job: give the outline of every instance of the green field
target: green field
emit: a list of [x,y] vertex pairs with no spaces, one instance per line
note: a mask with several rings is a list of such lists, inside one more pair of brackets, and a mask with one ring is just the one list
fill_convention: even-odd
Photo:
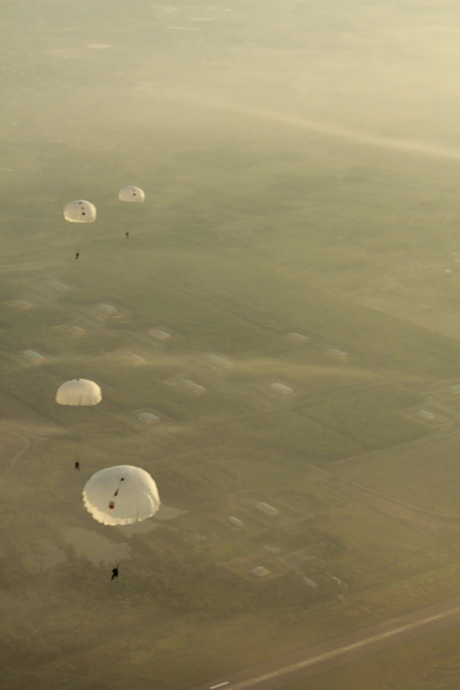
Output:
[[[5,573],[3,653],[10,663],[3,683],[14,689],[31,682],[37,687],[148,687],[153,677],[159,688],[178,690],[372,623],[371,610],[384,617],[456,593],[449,575],[460,557],[449,536],[440,539],[349,497],[337,482],[342,476],[403,501],[455,513],[455,436],[442,442],[451,448],[451,462],[428,426],[409,419],[404,410],[422,404],[428,391],[456,377],[460,360],[455,341],[343,299],[340,288],[324,290],[310,274],[278,272],[269,258],[259,262],[260,244],[251,229],[261,223],[235,205],[245,222],[237,233],[235,223],[184,225],[183,217],[198,217],[203,200],[190,194],[179,208],[177,181],[170,181],[169,204],[148,202],[133,219],[116,213],[112,200],[99,202],[100,221],[82,237],[79,228],[65,227],[56,204],[52,229],[38,190],[30,182],[24,204],[35,204],[36,234],[28,227],[28,244],[11,233],[4,258],[1,315],[4,335],[1,358],[4,425],[29,435],[32,447],[13,464],[10,436],[5,435],[2,568]],[[157,480],[164,503],[188,512],[171,522],[153,520],[154,531],[134,533],[101,527],[85,513],[79,497],[83,484],[96,469],[125,462],[145,467]],[[60,382],[78,375],[96,379],[103,388],[104,402],[95,409],[58,408],[53,399]],[[92,184],[96,201],[119,183],[108,175]],[[254,509],[259,500],[277,506],[281,517],[274,522]],[[284,251],[300,254],[306,241],[297,235],[283,239]],[[189,378],[205,388],[203,395],[192,395],[174,382]],[[139,158],[138,178],[148,180],[156,172],[148,158]],[[121,557],[121,576],[116,589],[108,587],[109,569]],[[162,421],[150,427],[136,418],[142,409],[152,409]],[[210,185],[181,169],[181,187]],[[42,363],[32,364],[21,353],[31,348],[45,355]],[[292,387],[292,395],[279,396],[269,388],[276,381]],[[271,242],[264,240],[264,257],[277,256],[276,232]],[[206,358],[216,352],[233,363],[222,369]],[[385,448],[419,439],[427,441],[411,450]],[[108,302],[118,310],[104,318],[97,305]],[[230,514],[240,517],[245,527],[236,531],[227,521]],[[271,574],[259,580],[250,571],[262,564]],[[171,335],[160,342],[150,334],[158,326]],[[371,659],[362,678],[380,671]],[[348,355],[343,362],[328,352],[335,347]],[[295,331],[310,338],[301,344],[288,336]],[[21,311],[12,300],[25,300],[31,307]],[[82,461],[81,474],[72,471],[75,457]],[[267,219],[276,229],[274,210],[267,208]],[[305,586],[304,576],[317,583],[316,590]],[[263,147],[268,130],[253,141]],[[351,456],[362,456],[350,463],[334,464]],[[68,286],[67,292],[55,288],[56,280]],[[80,261],[72,259],[76,246],[80,246]],[[144,358],[134,365],[129,352]],[[122,237],[128,221],[131,238]],[[442,451],[443,473],[436,459]],[[200,161],[198,141],[192,149]],[[358,672],[350,687],[361,682]]]
[[400,501],[414,505],[426,510],[448,515],[452,517],[458,515],[459,509],[456,487],[459,476],[458,457],[458,435],[455,433],[444,438],[428,439],[426,443],[412,445],[363,457],[358,461],[351,461],[340,466],[340,476],[356,481],[369,488],[378,490]]

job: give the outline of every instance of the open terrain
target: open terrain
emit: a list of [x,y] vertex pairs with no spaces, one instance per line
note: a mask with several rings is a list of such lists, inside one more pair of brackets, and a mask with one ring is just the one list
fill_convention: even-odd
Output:
[[[9,6],[5,18],[5,117],[1,124],[0,389],[0,473],[2,482],[0,568],[0,685],[6,689],[185,690],[265,664],[347,636],[359,639],[365,629],[459,597],[460,531],[458,441],[460,430],[457,227],[460,152],[449,90],[437,84],[437,74],[449,63],[442,46],[459,51],[445,1],[434,7],[404,1],[383,9],[377,0],[349,9],[342,3],[268,2],[262,22],[257,2],[229,0],[226,6],[180,1],[172,7],[142,2],[135,8],[109,1],[31,5],[24,0]],[[452,690],[458,682],[457,628],[453,627],[391,649],[379,650],[338,670],[327,665],[313,678],[286,678],[290,690],[395,690]],[[163,506],[155,518],[131,527],[111,528],[97,524],[82,506],[81,491],[94,471],[117,464],[132,464],[148,469],[158,484]],[[60,383],[79,376],[96,380],[104,400],[95,408],[61,408],[53,399]],[[63,205],[79,197],[96,203],[99,219],[89,226],[64,222]],[[435,89],[442,122],[412,125],[421,109],[432,113],[432,100],[415,88],[414,61],[424,69],[425,89]],[[146,192],[145,204],[121,204],[116,193],[124,184],[139,184]],[[436,25],[432,61],[420,48],[420,35]],[[110,568],[120,563],[120,580],[110,583]],[[398,99],[399,118],[384,104]]]

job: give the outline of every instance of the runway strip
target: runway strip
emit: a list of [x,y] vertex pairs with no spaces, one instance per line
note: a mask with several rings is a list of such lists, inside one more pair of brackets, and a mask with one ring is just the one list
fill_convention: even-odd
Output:
[[460,625],[460,599],[456,598],[376,625],[303,651],[289,657],[266,663],[236,674],[198,686],[195,690],[207,690],[214,685],[224,682],[228,683],[225,687],[229,690],[243,690],[250,688],[280,690],[299,679],[325,672],[339,666],[364,657],[390,647],[405,643],[422,636],[450,626]]

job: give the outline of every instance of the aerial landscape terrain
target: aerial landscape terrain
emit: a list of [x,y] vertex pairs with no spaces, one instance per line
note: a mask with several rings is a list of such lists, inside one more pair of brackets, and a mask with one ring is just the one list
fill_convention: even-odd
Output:
[[[130,4],[116,0],[7,0],[2,15],[0,158],[0,469],[2,486],[0,560],[0,687],[8,690],[204,690],[211,688],[276,690],[458,690],[460,603],[460,143],[459,6],[452,0],[265,0],[175,0],[169,5],[151,0]],[[152,474],[163,504],[151,519],[115,528],[96,522],[83,505],[82,488],[96,471],[117,465],[135,465]],[[104,399],[96,407],[61,406],[54,399],[61,383],[80,377],[98,382]],[[62,212],[68,201],[89,199],[98,209],[95,223],[67,223]],[[144,204],[122,203],[117,192],[127,184],[145,190]]]

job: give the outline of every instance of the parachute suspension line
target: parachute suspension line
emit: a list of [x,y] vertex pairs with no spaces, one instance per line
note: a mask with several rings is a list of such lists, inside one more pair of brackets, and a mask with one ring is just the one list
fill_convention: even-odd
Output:
[[[118,483],[118,485],[113,495],[113,498],[117,497],[120,489],[121,483],[126,479],[123,477],[121,477]],[[112,499],[109,503],[108,507],[112,510],[115,508],[115,501]]]
[[125,481],[123,476],[122,478],[120,478],[118,486],[114,494],[114,496],[116,496],[118,495],[121,484],[121,482]]
[[82,232],[78,241],[75,247],[75,254],[79,254],[81,249],[83,245],[87,239],[89,228],[88,224],[86,226]]

